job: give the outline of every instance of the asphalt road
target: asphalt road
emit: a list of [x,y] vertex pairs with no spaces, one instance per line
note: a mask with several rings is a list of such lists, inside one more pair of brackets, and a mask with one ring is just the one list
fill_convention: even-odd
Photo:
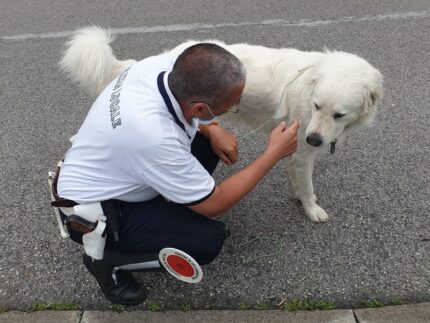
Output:
[[[430,0],[335,1],[287,0],[268,1],[252,0],[135,1],[103,0],[55,1],[51,0],[31,1],[1,0],[0,9],[0,305],[23,310],[36,303],[78,303],[87,309],[102,309],[108,306],[95,281],[84,269],[81,261],[82,249],[70,241],[61,239],[49,203],[47,174],[68,147],[68,138],[77,131],[91,103],[90,99],[58,72],[58,64],[66,37],[76,28],[93,24],[114,27],[119,34],[113,45],[118,57],[139,59],[155,54],[189,39],[220,39],[228,43],[245,42],[274,47],[294,47],[304,50],[334,49],[353,52],[367,59],[382,72],[385,78],[385,97],[373,125],[352,134],[337,150],[335,155],[323,154],[315,165],[314,183],[319,202],[332,216],[327,224],[311,224],[291,194],[283,163],[279,163],[250,195],[226,215],[232,234],[218,259],[204,269],[205,278],[198,285],[186,285],[163,273],[139,274],[138,278],[148,289],[148,302],[137,308],[147,308],[148,304],[159,303],[172,310],[188,303],[194,308],[238,308],[240,304],[266,304],[270,307],[287,298],[336,301],[341,307],[358,306],[365,300],[377,298],[387,303],[394,300],[414,302],[430,301],[430,132]],[[240,162],[231,168],[221,165],[215,175],[219,181],[253,160],[265,148],[266,138],[258,133],[240,142]],[[267,256],[246,264],[246,260],[256,256]],[[261,239],[243,245],[255,236]],[[234,129],[243,134],[245,129]]]

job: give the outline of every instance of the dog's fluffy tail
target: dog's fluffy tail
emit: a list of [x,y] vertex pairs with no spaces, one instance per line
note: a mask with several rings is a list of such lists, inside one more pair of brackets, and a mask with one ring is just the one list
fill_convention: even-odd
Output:
[[114,39],[110,31],[96,26],[92,26],[77,30],[72,38],[66,43],[67,48],[60,62],[60,69],[64,72],[86,92],[93,96],[99,95],[102,90],[125,69],[136,62],[132,60],[120,61],[114,55],[110,44]]

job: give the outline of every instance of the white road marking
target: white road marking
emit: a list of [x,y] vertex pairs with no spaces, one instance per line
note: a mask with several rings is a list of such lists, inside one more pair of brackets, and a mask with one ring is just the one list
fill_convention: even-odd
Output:
[[[268,26],[281,27],[285,26],[290,27],[316,27],[335,24],[348,23],[356,23],[372,21],[398,20],[401,19],[417,19],[430,17],[430,9],[425,11],[388,14],[382,15],[357,17],[355,16],[346,17],[330,20],[311,20],[303,19],[296,21],[290,21],[282,19],[266,20],[258,22],[252,22],[248,21],[236,23],[202,24],[201,23],[169,25],[163,26],[149,26],[135,27],[115,28],[111,29],[112,33],[121,35],[132,34],[159,33],[206,30],[252,26]],[[22,34],[6,36],[2,36],[0,39],[16,41],[32,39],[45,39],[66,38],[72,36],[75,31],[63,31],[61,32],[52,32],[36,34]]]

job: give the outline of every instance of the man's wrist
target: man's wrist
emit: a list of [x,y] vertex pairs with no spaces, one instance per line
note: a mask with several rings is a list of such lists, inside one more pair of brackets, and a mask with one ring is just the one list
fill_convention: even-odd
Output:
[[208,124],[201,124],[199,125],[200,133],[205,136],[205,137],[209,139],[209,127],[220,124],[218,120],[214,120]]
[[266,148],[266,149],[260,156],[261,159],[266,161],[267,163],[271,164],[270,168],[272,168],[274,166],[282,159],[276,151],[272,149],[268,148]]

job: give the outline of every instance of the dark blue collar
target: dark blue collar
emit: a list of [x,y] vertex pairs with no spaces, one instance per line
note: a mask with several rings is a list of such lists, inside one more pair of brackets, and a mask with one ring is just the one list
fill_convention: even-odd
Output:
[[191,138],[191,136],[186,132],[184,124],[180,121],[175,111],[172,103],[166,90],[164,83],[164,76],[165,72],[163,71],[158,75],[157,80],[158,87],[159,91],[163,98],[167,108],[173,117],[177,125],[187,134],[188,138],[192,139]]

